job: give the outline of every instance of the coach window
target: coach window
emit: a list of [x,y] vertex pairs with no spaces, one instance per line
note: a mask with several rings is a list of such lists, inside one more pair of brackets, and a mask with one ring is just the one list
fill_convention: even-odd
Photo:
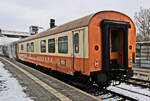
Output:
[[55,39],[49,39],[48,42],[48,52],[51,53],[55,53]]
[[27,43],[27,52],[29,52],[29,43]]
[[31,48],[30,46],[31,50],[29,51],[34,52],[34,42],[31,42]]
[[46,52],[46,40],[41,40],[40,45],[41,43],[41,52],[44,53]]
[[59,37],[58,40],[58,52],[61,53],[68,53],[68,36],[63,36],[65,37]]
[[74,35],[74,45],[75,53],[79,53],[79,35],[80,34],[76,33]]
[[25,49],[23,48],[23,44],[21,44],[21,50]]

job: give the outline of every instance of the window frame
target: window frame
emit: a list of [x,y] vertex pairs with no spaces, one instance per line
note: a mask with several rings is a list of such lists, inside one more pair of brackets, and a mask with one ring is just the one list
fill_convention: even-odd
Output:
[[[75,33],[74,36],[73,40],[74,42],[74,51],[75,53],[79,53],[79,48],[80,42],[79,33]],[[77,38],[77,39],[76,40],[76,38]]]
[[[46,40],[40,40],[40,51],[41,53],[46,53]],[[42,41],[44,41],[45,42],[45,45],[44,46],[42,46]],[[43,48],[44,48],[44,51],[43,51]],[[44,48],[45,47],[45,48]]]
[[29,51],[30,53],[29,49],[29,43],[26,44],[27,48],[26,47],[28,53]]
[[34,42],[31,42],[30,45],[30,52],[34,52]]
[[23,52],[24,48],[24,45],[22,43],[21,45],[21,49]]
[[[67,54],[68,52],[68,36],[60,36],[62,37],[58,37],[58,53],[60,53]],[[67,49],[64,49],[64,45],[66,48]]]
[[[48,39],[48,53],[55,53],[56,50],[55,45],[55,38],[50,38],[52,39]],[[51,44],[50,42],[51,40]],[[52,43],[52,41],[53,41],[53,42]],[[50,48],[51,47],[53,48]]]

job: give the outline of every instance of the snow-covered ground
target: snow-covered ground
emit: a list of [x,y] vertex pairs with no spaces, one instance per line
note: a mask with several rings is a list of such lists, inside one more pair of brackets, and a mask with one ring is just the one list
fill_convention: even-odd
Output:
[[34,101],[28,97],[23,91],[23,89],[19,83],[16,78],[12,77],[12,76],[8,71],[4,69],[4,65],[0,60],[0,101]]
[[[150,89],[147,88],[146,90],[146,88],[136,87],[132,85],[128,85],[124,83],[123,83],[119,85],[115,87],[116,86],[112,86],[108,87],[108,89],[116,92],[124,95],[129,96],[138,100],[139,101],[150,101],[150,97],[147,97],[150,96]],[[149,95],[147,96],[142,95],[140,94],[136,94],[128,91],[126,91],[129,90],[140,93],[147,95]],[[124,88],[127,89],[127,90],[124,90],[120,89],[120,88]],[[121,87],[119,88],[117,88],[117,87]]]

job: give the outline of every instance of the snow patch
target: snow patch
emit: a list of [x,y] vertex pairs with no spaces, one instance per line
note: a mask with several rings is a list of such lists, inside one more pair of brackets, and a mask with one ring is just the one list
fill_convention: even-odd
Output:
[[4,65],[0,60],[0,101],[34,101],[30,99],[23,91],[23,89],[19,83],[16,78],[12,77],[12,76],[8,71],[3,68],[4,66]]
[[[108,90],[114,91],[121,94],[128,96],[129,96],[138,100],[139,101],[150,101],[150,97],[148,97],[143,95],[137,94],[124,90],[121,89],[114,86],[111,86],[107,88],[110,89]],[[150,94],[150,89],[147,88],[147,89],[139,87],[134,86],[132,85],[128,85],[124,83],[120,83],[122,84],[118,85],[118,87],[124,88],[129,90],[137,92],[148,95],[149,96]]]

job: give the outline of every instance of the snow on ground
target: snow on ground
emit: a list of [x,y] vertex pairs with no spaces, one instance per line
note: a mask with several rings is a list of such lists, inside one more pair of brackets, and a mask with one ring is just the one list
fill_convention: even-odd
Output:
[[0,101],[34,101],[32,100],[28,97],[27,96],[23,91],[23,89],[19,83],[16,78],[12,77],[12,76],[8,71],[3,68],[4,66],[4,65],[0,60]]
[[[108,86],[108,89],[114,91],[118,93],[118,91],[121,95],[122,94],[129,96],[138,100],[139,101],[150,101],[150,97],[145,96],[138,94],[137,94],[127,91],[120,89],[114,86],[110,86],[109,88]],[[122,83],[119,85],[117,86],[123,88],[133,91],[138,92],[143,94],[148,95],[150,96],[150,89],[147,88],[146,90],[146,88],[136,87],[132,85],[128,85],[124,83]]]
[[122,84],[117,86],[119,87],[126,88],[126,89],[134,91],[139,92],[143,94],[148,95],[150,96],[150,89],[148,88],[142,88],[138,86],[130,85],[124,84],[126,83],[120,83]]
[[121,98],[118,96],[112,96],[112,94],[108,94],[110,93],[98,96],[100,99],[103,99],[103,101],[121,101]]

